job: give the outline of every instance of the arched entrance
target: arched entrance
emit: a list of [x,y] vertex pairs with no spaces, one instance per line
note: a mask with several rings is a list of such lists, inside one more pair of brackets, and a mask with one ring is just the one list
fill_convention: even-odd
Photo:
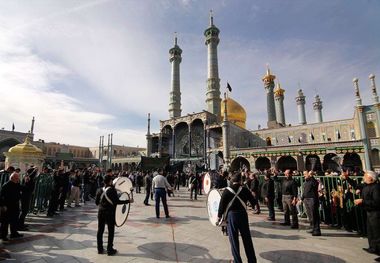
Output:
[[362,169],[362,164],[360,156],[356,153],[346,153],[343,158],[343,166],[347,167],[351,170],[354,171],[361,171]]
[[174,148],[175,146],[175,157],[177,158],[186,157],[190,156],[189,132],[189,128],[187,124],[188,123],[182,122],[176,125],[174,129],[175,139]]
[[5,155],[4,157],[3,152],[8,152],[9,149],[14,146],[20,143],[19,141],[13,138],[9,138],[0,142],[0,162],[4,162],[5,160]]
[[204,126],[202,120],[198,119],[195,119],[191,124],[191,156],[200,157],[202,157],[204,152]]
[[317,171],[321,171],[322,169],[320,159],[318,155],[312,154],[310,154],[306,156],[306,162],[305,166],[306,170],[311,171],[309,170]]
[[293,170],[297,170],[297,161],[291,156],[283,156],[278,159],[276,167],[279,168],[277,169],[283,172],[288,169]]
[[171,126],[168,125],[164,127],[163,128],[161,132],[161,149],[158,149],[158,152],[161,151],[162,158],[163,157],[169,156],[173,156],[173,131]]
[[372,165],[375,166],[380,166],[379,150],[377,149],[372,149],[371,151],[371,155]]
[[332,159],[337,156],[337,155],[333,153],[329,153],[325,155],[323,161],[323,170],[325,171],[330,170],[332,171],[337,172],[341,169],[339,169],[339,165]]
[[240,157],[235,158],[231,163],[231,167],[230,168],[231,171],[238,171],[242,170],[246,168],[246,169],[250,170],[250,166],[249,162],[246,158],[242,157],[238,156]]
[[271,139],[272,138],[268,137],[266,139],[266,145],[268,146],[272,146]]
[[262,171],[267,170],[271,168],[271,164],[269,158],[265,157],[258,157],[255,162],[255,168],[260,171]]

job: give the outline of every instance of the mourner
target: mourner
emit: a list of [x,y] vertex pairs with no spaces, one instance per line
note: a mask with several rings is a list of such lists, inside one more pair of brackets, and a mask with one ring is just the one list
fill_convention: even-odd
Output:
[[21,188],[21,212],[19,218],[19,227],[18,225],[19,230],[27,231],[27,227],[25,224],[25,219],[29,211],[30,203],[35,186],[35,179],[37,175],[39,169],[32,166],[26,171],[26,173],[22,181]]
[[[287,169],[284,174],[285,174],[285,177],[282,184],[282,200],[284,212],[284,222],[280,225],[290,226],[290,224],[292,229],[299,229],[297,212],[296,208],[298,192],[298,186],[296,181],[292,178],[292,174],[291,170]],[[290,219],[290,215],[292,215],[292,223],[291,225]]]
[[257,262],[250,232],[247,212],[246,209],[246,204],[248,200],[253,208],[257,201],[254,198],[249,189],[241,185],[241,173],[235,173],[231,178],[232,187],[227,187],[222,194],[218,211],[218,221],[220,221],[223,215],[226,215],[228,233],[232,254],[234,259],[234,263],[241,263],[243,262],[240,255],[239,244],[239,233],[241,235],[248,263]]
[[151,192],[152,182],[152,178],[150,172],[147,172],[144,178],[145,190],[146,195],[144,200],[144,204],[147,205],[149,205],[149,199]]
[[167,202],[166,194],[167,190],[171,190],[171,186],[164,175],[162,174],[164,174],[162,169],[159,169],[157,175],[153,178],[152,185],[152,190],[154,191],[155,203],[156,218],[160,218],[160,200],[162,200],[166,218],[170,218]]
[[190,200],[193,200],[193,192],[194,194],[194,199],[197,200],[198,190],[199,183],[198,182],[198,177],[193,173],[192,172],[189,178],[189,184],[190,196]]
[[112,177],[106,176],[104,179],[104,187],[99,189],[96,196],[96,203],[99,207],[98,212],[98,221],[97,242],[97,246],[98,254],[104,254],[103,241],[103,235],[106,223],[108,228],[108,234],[107,255],[111,256],[117,253],[117,249],[114,249],[113,245],[115,226],[115,212],[117,204],[125,204],[132,203],[134,199],[122,201],[118,198],[117,192],[112,183]]
[[267,219],[267,220],[271,221],[275,221],[274,198],[275,199],[274,181],[271,178],[271,173],[267,172],[264,177],[264,181],[261,188],[261,196],[266,204],[268,208],[269,215]]
[[[378,182],[378,176],[375,172],[371,171],[366,171],[363,178],[365,185],[361,191],[361,199],[357,199],[354,201],[356,205],[361,205],[366,212],[367,216],[367,231],[369,247],[363,249],[369,253],[380,255],[380,199],[380,185]],[[380,259],[376,259],[376,260],[380,261]]]
[[20,177],[17,172],[13,172],[9,178],[9,181],[5,183],[2,187],[0,194],[0,205],[2,209],[1,228],[1,237],[3,241],[8,241],[8,228],[10,224],[10,238],[16,238],[24,236],[17,232],[18,227],[19,211],[20,213],[19,205],[21,194]]
[[319,206],[318,187],[319,183],[314,177],[315,172],[311,171],[305,171],[304,174],[305,181],[303,187],[303,191],[301,199],[305,206],[307,215],[309,219],[311,228],[308,232],[315,236],[321,236],[320,225]]

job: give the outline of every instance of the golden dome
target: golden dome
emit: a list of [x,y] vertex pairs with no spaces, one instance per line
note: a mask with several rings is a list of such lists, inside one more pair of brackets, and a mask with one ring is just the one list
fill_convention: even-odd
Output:
[[24,143],[18,144],[13,147],[10,148],[8,152],[10,153],[17,154],[37,155],[42,155],[43,153],[43,151],[36,146],[30,143],[30,140],[28,136],[25,139]]
[[226,100],[223,100],[221,104],[221,114],[222,118],[224,116],[225,102],[227,100],[227,117],[228,121],[229,121],[240,127],[245,129],[246,127],[246,112],[244,108],[237,102],[231,98],[227,98]]

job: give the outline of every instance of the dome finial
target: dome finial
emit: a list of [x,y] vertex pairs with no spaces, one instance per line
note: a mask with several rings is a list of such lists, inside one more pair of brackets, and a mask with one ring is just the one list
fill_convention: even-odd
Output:
[[213,12],[211,8],[210,13],[210,26],[211,26],[215,25],[213,23]]
[[177,32],[174,32],[174,44],[176,47],[177,43]]

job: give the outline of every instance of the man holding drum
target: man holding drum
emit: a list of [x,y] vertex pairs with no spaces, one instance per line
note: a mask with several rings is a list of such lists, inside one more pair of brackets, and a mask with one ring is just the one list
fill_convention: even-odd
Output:
[[[124,204],[133,203],[133,199],[123,201],[119,199],[117,192],[113,184],[113,180],[111,176],[107,175],[104,180],[104,187],[99,189],[97,193],[95,203],[99,205],[98,216],[98,221],[97,244],[98,254],[104,254],[103,241],[103,235],[106,223],[108,227],[108,236],[107,255],[111,256],[117,253],[117,250],[113,248],[113,243],[115,227],[115,213],[117,204]],[[112,174],[112,172],[107,171],[107,174]]]
[[234,263],[241,263],[243,262],[240,255],[239,244],[239,231],[242,238],[245,251],[248,263],[255,263],[257,262],[250,232],[247,212],[246,209],[246,204],[248,200],[251,204],[253,208],[257,202],[254,198],[249,189],[241,185],[241,173],[235,173],[230,179],[232,184],[231,187],[227,187],[223,193],[219,204],[218,215],[218,220],[219,222],[224,214],[227,221],[227,227],[229,239],[231,246],[232,254],[234,258]]

